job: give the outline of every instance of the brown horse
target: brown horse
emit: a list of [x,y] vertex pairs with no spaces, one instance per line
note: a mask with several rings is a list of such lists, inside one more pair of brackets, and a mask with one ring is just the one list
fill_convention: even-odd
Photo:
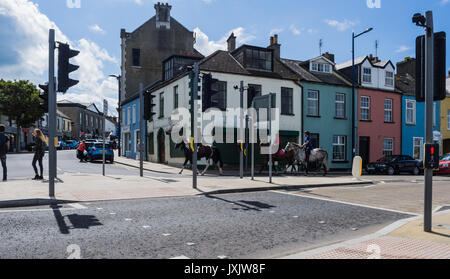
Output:
[[[292,169],[291,171],[293,174],[296,161],[295,158],[295,153],[292,149],[291,151],[278,153],[272,155],[272,164],[276,162],[287,162],[286,167],[284,171],[284,173],[286,173],[290,166]],[[263,173],[262,172],[266,166],[268,166],[269,159],[269,155],[266,155],[265,158],[264,163],[261,167],[259,173]],[[276,173],[278,173],[278,171],[276,168]]]

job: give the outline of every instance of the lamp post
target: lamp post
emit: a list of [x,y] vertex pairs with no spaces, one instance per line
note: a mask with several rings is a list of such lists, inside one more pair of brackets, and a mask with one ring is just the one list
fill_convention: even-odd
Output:
[[357,142],[357,131],[356,133],[357,126],[356,122],[357,124],[356,110],[357,110],[355,94],[355,39],[364,34],[369,32],[373,30],[373,28],[369,28],[363,32],[356,35],[353,31],[352,36],[352,107],[353,105],[352,112],[352,152],[353,158],[358,154],[356,142]]
[[119,75],[110,75],[108,76],[113,77],[117,79],[118,81],[118,136],[117,134],[118,140],[118,155],[120,158],[121,154],[121,93],[121,76]]

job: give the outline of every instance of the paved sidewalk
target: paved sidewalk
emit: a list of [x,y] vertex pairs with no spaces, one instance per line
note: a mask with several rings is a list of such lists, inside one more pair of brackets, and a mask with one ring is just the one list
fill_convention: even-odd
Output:
[[433,233],[425,233],[423,230],[423,217],[417,217],[397,222],[386,228],[372,235],[357,239],[292,255],[284,258],[293,259],[396,259],[450,259],[450,210],[436,213],[433,217]]

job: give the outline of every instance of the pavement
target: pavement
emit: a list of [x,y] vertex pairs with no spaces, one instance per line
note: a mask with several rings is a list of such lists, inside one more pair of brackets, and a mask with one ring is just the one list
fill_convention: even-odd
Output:
[[[219,176],[215,175],[199,176],[197,189],[192,188],[192,172],[187,170],[183,175],[179,175],[179,168],[147,162],[144,163],[146,171],[143,178],[136,175],[127,175],[109,171],[111,167],[117,168],[118,164],[122,165],[122,169],[130,168],[135,172],[140,161],[128,159],[121,157],[115,157],[116,164],[112,166],[107,165],[107,176],[91,173],[82,173],[75,170],[67,171],[61,170],[58,174],[58,180],[55,186],[55,197],[57,202],[103,201],[108,200],[187,196],[244,192],[295,189],[310,187],[320,187],[350,185],[372,184],[371,180],[355,181],[350,176],[342,177],[308,177],[300,176],[296,177],[278,176],[273,178],[273,183],[268,183],[268,177],[256,177],[254,181],[249,178],[242,179],[234,176]],[[49,190],[48,181],[35,181],[28,179],[17,179],[0,184],[0,207],[26,206],[52,204],[56,201],[49,198],[48,194]],[[93,164],[92,166],[100,169],[101,165]],[[87,166],[84,164],[80,164],[80,168]]]

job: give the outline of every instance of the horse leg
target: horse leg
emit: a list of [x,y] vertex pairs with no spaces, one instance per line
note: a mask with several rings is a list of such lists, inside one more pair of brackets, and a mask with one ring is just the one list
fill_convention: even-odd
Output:
[[201,174],[203,176],[204,176],[210,166],[210,160],[208,160],[208,163],[205,169]]
[[178,173],[181,175],[186,167],[187,163],[188,163],[188,159],[186,159],[180,172]]

